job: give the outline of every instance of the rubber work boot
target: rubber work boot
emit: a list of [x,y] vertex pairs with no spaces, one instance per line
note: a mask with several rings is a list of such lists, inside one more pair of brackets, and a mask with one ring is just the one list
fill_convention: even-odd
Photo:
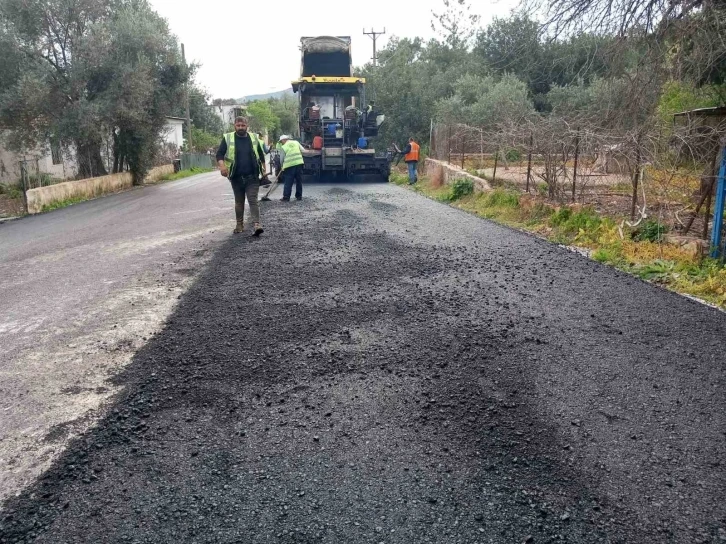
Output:
[[263,233],[264,231],[260,223],[255,223],[254,225],[254,229],[253,236],[257,237]]
[[237,220],[235,229],[233,231],[234,234],[241,233],[242,233],[244,229],[244,225],[243,220]]

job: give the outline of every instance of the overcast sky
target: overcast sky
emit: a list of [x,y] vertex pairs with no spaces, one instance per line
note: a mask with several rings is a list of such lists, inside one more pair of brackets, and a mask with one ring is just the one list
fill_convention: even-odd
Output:
[[[443,0],[368,0],[361,2],[338,0],[314,0],[310,2],[287,0],[213,0],[210,4],[180,0],[150,0],[157,12],[168,20],[171,30],[185,46],[187,58],[202,64],[196,80],[216,98],[233,98],[285,89],[299,75],[300,61],[299,41],[301,36],[334,35],[352,36],[353,64],[362,65],[372,57],[372,40],[361,33],[364,29],[386,30],[386,35],[377,39],[380,49],[393,34],[400,37],[430,37],[434,35],[431,29],[432,10],[442,11]],[[518,3],[514,0],[474,1],[475,9],[481,16],[483,25],[496,16],[505,16]]]

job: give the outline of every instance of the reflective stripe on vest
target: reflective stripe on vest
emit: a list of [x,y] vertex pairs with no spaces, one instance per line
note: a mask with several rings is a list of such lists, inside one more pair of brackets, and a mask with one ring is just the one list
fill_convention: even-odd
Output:
[[419,154],[420,146],[414,142],[410,142],[411,149],[410,152],[405,155],[404,160],[406,162],[411,162],[419,160]]
[[[234,170],[235,152],[236,148],[235,141],[235,132],[225,133],[224,136],[227,146],[227,150],[224,159],[225,164],[228,170],[228,176],[232,177]],[[252,133],[247,133],[250,138],[254,156],[257,162],[259,163],[260,159],[258,151],[258,144],[259,142],[257,136]]]
[[291,167],[304,164],[304,160],[300,148],[300,146],[297,141],[290,140],[281,147],[285,153],[284,162],[282,168],[284,170]]

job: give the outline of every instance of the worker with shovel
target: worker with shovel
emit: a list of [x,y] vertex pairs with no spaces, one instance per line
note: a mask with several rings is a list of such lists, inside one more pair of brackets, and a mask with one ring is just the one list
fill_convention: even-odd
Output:
[[279,138],[282,145],[280,152],[280,158],[282,165],[282,173],[284,185],[282,201],[289,201],[291,196],[293,182],[296,187],[295,194],[296,200],[301,200],[303,188],[302,183],[302,171],[304,162],[303,155],[304,148],[300,143],[292,139],[287,135],[283,135]]
[[258,197],[260,186],[260,175],[264,180],[266,172],[264,151],[257,135],[252,132],[248,132],[248,120],[244,117],[236,117],[234,125],[236,131],[224,134],[216,156],[221,174],[229,179],[234,193],[235,203],[236,226],[233,233],[241,233],[244,229],[243,219],[245,196],[248,200],[253,226],[253,236],[258,236],[264,232],[260,220]]

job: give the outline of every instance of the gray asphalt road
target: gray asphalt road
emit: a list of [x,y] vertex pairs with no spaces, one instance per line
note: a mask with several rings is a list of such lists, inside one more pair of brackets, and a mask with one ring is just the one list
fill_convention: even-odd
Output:
[[247,542],[315,543],[720,542],[726,540],[724,356],[725,315],[529,236],[506,229],[392,186],[316,187],[302,203],[269,203],[263,212],[268,229],[263,238],[231,237],[220,244],[162,328],[113,380],[121,389],[95,426],[73,441],[40,480],[6,503],[0,521],[0,542]]
[[228,184],[215,173],[144,188],[71,206],[54,212],[0,224],[0,442],[0,500],[34,479],[63,447],[69,437],[86,428],[93,419],[92,410],[116,391],[106,380],[118,371],[161,325],[211,250],[228,237],[233,224],[233,197]]

